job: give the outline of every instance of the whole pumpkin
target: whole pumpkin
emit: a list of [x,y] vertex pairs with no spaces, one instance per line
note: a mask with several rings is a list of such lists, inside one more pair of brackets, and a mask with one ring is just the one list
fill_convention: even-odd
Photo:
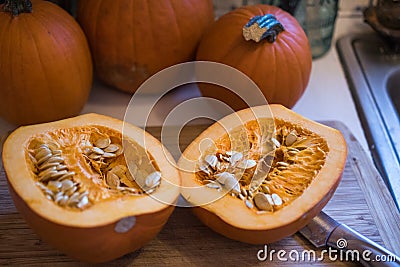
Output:
[[124,91],[132,93],[149,77],[162,69],[175,64],[195,59],[196,49],[203,32],[214,20],[212,0],[79,0],[77,17],[88,38],[94,60],[96,74],[105,83]]
[[10,0],[0,7],[0,97],[1,101],[0,110],[0,116],[10,122],[20,125],[37,123],[56,120],[76,115],[80,112],[87,100],[92,83],[92,62],[89,48],[83,32],[76,21],[66,11],[54,4],[46,1],[32,0]]
[[[290,108],[294,106],[307,87],[311,71],[312,57],[307,37],[296,19],[288,13],[277,7],[266,5],[255,5],[242,7],[228,13],[218,19],[201,40],[197,53],[197,61],[211,61],[226,64],[241,71],[254,81],[260,89],[269,103],[278,103]],[[223,101],[235,110],[245,108],[249,106],[238,96],[226,89],[212,84],[202,83],[198,85],[203,95]],[[268,18],[262,17],[268,14],[274,16],[284,29],[273,38],[261,40],[246,40],[244,36],[245,28],[250,29],[253,34],[264,33],[263,29],[257,24],[247,25],[255,16],[260,16],[261,21],[268,23]]]

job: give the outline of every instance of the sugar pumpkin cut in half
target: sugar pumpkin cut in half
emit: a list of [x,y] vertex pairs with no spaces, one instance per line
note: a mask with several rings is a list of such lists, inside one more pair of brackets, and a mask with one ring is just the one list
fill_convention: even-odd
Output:
[[11,195],[17,208],[27,222],[41,238],[68,255],[79,260],[89,262],[105,262],[116,258],[139,248],[155,237],[169,218],[179,194],[180,178],[172,157],[157,140],[143,130],[127,123],[105,116],[94,114],[89,114],[50,123],[21,127],[14,131],[5,142],[2,156]]
[[339,131],[307,119],[280,105],[267,105],[242,110],[225,117],[208,128],[189,145],[178,162],[181,172],[183,196],[193,208],[195,215],[206,225],[215,231],[231,239],[253,244],[262,244],[274,242],[293,234],[303,227],[322,210],[334,193],[340,181],[347,155],[347,147],[344,139]]

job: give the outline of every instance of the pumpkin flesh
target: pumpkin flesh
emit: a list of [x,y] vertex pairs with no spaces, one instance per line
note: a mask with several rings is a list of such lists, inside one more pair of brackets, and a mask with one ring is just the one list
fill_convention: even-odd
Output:
[[[115,119],[95,114],[90,114],[51,123],[22,127],[13,132],[4,144],[3,155],[4,167],[15,205],[35,232],[45,240],[60,250],[77,259],[90,262],[103,262],[116,258],[141,247],[155,236],[166,222],[173,209],[179,193],[179,174],[171,162],[174,162],[171,155],[165,152],[161,144],[151,136],[140,129]],[[43,143],[54,151],[50,159],[64,158],[58,166],[63,166],[61,172],[67,167],[66,176],[53,175],[48,178],[41,172],[49,172],[52,167],[42,171],[37,171],[45,164],[51,164],[50,160],[40,163],[42,156],[35,160],[34,154],[43,151]],[[111,138],[111,144],[118,144],[123,151],[110,158],[99,158],[91,156],[97,149],[93,144],[105,136]],[[118,186],[109,182],[108,173],[121,166],[126,166],[127,170],[123,175],[118,172]],[[146,188],[145,179],[152,172],[161,173],[161,179],[150,188]],[[76,188],[64,190],[62,186],[54,186],[55,183],[62,183],[71,180]],[[118,228],[124,225],[125,220],[134,223],[122,231]],[[59,198],[60,193],[68,196],[65,202]],[[76,202],[72,201],[74,194],[78,196]],[[130,173],[135,175],[126,180]],[[58,155],[53,154],[59,151]]]
[[[322,209],[332,196],[339,183],[346,159],[347,151],[346,145],[342,135],[338,131],[308,120],[293,112],[279,105],[257,107],[237,112],[219,121],[203,132],[185,151],[178,164],[181,169],[183,187],[182,194],[189,203],[193,206],[193,210],[200,220],[212,229],[230,238],[244,242],[256,244],[270,243],[281,239],[294,233],[303,227]],[[204,175],[205,156],[213,154],[209,151],[231,151],[237,137],[232,133],[239,127],[243,128],[251,141],[263,129],[271,134],[265,140],[265,144],[274,137],[280,143],[280,147],[272,150],[261,152],[256,144],[264,143],[257,141],[250,142],[249,147],[256,147],[248,153],[243,152],[243,160],[248,159],[248,155],[257,162],[262,162],[260,154],[273,154],[271,166],[259,187],[253,190],[251,186],[251,180],[255,172],[259,171],[258,166],[235,174],[235,168],[228,167],[228,172],[233,173],[241,188],[236,193],[234,188],[224,188],[220,183],[218,174],[226,170],[210,171],[211,175]],[[269,195],[269,197],[276,193],[278,200],[267,203],[267,208],[260,208],[255,200],[256,195]],[[286,145],[284,139],[294,128],[297,132],[298,140],[292,144]],[[215,144],[206,148],[204,144],[198,148],[206,140],[214,140]],[[274,118],[268,117],[269,107],[272,112]],[[284,153],[296,150],[300,150],[295,153]],[[220,184],[220,189],[216,189],[215,184]],[[229,133],[230,141],[226,140]],[[240,117],[239,121],[233,118]],[[249,179],[247,173],[251,174]],[[212,187],[208,186],[212,182]]]

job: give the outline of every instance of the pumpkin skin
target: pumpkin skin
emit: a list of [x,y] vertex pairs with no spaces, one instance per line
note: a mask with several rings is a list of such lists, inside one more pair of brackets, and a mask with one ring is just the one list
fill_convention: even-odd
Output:
[[[211,126],[202,133],[187,147],[178,163],[181,170],[182,186],[182,195],[193,207],[193,213],[206,225],[216,232],[232,239],[251,244],[263,244],[275,242],[293,234],[305,226],[322,210],[334,193],[341,179],[347,156],[347,147],[343,137],[339,131],[309,120],[290,110],[280,105],[271,105],[269,106],[259,106],[239,111],[224,118]],[[244,124],[255,119],[265,118],[269,108],[272,112],[273,118],[281,120],[307,129],[321,137],[327,142],[328,152],[321,169],[301,195],[287,205],[276,211],[259,214],[244,205],[243,201],[228,194],[221,197],[217,194],[215,189],[211,189],[204,186],[200,188],[195,172],[197,162],[206,149],[200,152],[198,147],[206,140],[217,140],[226,133],[226,129],[231,130],[240,125],[237,118]]]
[[[98,263],[111,260],[138,249],[155,237],[167,221],[174,209],[174,205],[179,195],[180,178],[179,173],[173,164],[173,158],[154,137],[139,128],[109,117],[96,114],[87,114],[76,117],[49,123],[20,127],[9,136],[4,144],[2,156],[10,192],[16,207],[29,225],[42,239],[73,258],[86,262]],[[156,191],[150,195],[130,196],[124,196],[97,203],[86,209],[80,211],[63,208],[48,200],[35,183],[35,179],[26,157],[26,148],[28,140],[39,133],[74,127],[92,126],[104,126],[119,132],[124,131],[123,135],[135,141],[146,149],[156,161],[164,181]],[[117,232],[117,225],[120,220],[132,216],[136,217],[136,222],[132,228],[128,228],[126,232]],[[157,199],[161,199],[167,202],[162,202]]]
[[3,11],[4,5],[0,7],[0,38],[1,42],[0,61],[0,97],[2,101],[0,108],[0,116],[8,121],[18,125],[24,125],[52,121],[78,115],[86,102],[92,85],[92,62],[89,47],[84,34],[77,22],[66,11],[54,4],[47,1],[32,0],[33,13],[22,13],[14,17],[10,13]]
[[[308,40],[306,35],[296,19],[288,13],[277,7],[266,5],[256,5],[239,8],[219,18],[204,35],[199,45],[196,59],[200,61],[210,61],[222,63],[235,68],[242,72],[255,82],[270,104],[281,104],[289,108],[293,107],[305,91],[309,80],[312,64],[312,57]],[[243,38],[242,29],[254,16],[272,14],[286,29],[277,35],[275,42],[270,43],[265,39],[257,43],[251,40],[247,41]],[[199,86],[203,95],[214,98],[226,103],[236,111],[251,106],[251,103],[246,103],[233,93],[225,88],[201,82]]]
[[115,1],[109,0],[79,0],[77,18],[88,38],[94,60],[96,74],[105,83],[128,93],[133,93],[150,76],[165,68],[181,62],[194,60],[197,46],[204,31],[214,20],[212,0],[134,0],[119,0]]

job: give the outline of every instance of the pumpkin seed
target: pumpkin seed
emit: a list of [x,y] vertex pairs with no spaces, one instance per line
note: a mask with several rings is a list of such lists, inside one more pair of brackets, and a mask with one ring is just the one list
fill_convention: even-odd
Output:
[[256,166],[257,164],[257,162],[255,160],[251,159],[246,159],[242,161],[237,165],[238,168],[243,169],[250,169]]
[[213,181],[211,181],[204,186],[207,186],[208,188],[217,189],[221,189],[221,185]]
[[115,158],[116,156],[116,154],[114,153],[106,152],[101,156],[104,158]]
[[230,163],[232,166],[237,164],[241,159],[242,161],[243,155],[242,153],[233,151],[232,153],[229,162],[230,160]]
[[61,150],[55,150],[53,151],[52,152],[52,153],[54,157],[61,156],[62,152]]
[[56,169],[57,171],[68,170],[68,167],[66,165],[60,164],[56,166]]
[[46,162],[39,167],[39,171],[43,171],[49,168],[54,167],[59,165],[60,164],[56,162],[50,163],[48,161]]
[[99,148],[103,149],[107,147],[111,144],[111,142],[110,138],[106,137],[102,138],[100,138],[95,141],[94,145]]
[[[128,178],[128,176],[124,174],[120,174],[120,175],[117,174],[120,180],[120,182],[124,184],[129,187],[134,187],[135,185],[132,179],[133,178]],[[131,177],[130,175],[129,177]]]
[[261,189],[264,193],[269,194],[270,194],[270,190],[268,186],[262,185],[261,184]]
[[273,144],[274,144],[276,148],[280,148],[281,144],[280,143],[276,138],[272,137],[271,140]]
[[55,200],[57,204],[59,204],[61,206],[65,206],[67,204],[68,200],[68,196],[67,195],[63,195],[59,197],[59,198]]
[[101,158],[101,155],[96,153],[91,153],[91,155],[90,153],[88,157],[91,159],[96,160],[97,160]]
[[55,193],[59,191],[60,188],[61,190],[62,183],[58,181],[51,181],[47,184],[47,188],[51,190],[51,191]]
[[61,191],[64,192],[65,192],[70,189],[74,186],[74,182],[71,180],[66,180],[68,179],[64,180],[60,183],[62,183],[61,187]]
[[75,206],[77,206],[77,208],[83,209],[85,207],[89,204],[89,201],[88,196],[85,195],[81,197],[79,203]]
[[283,204],[283,202],[281,198],[275,193],[274,193],[271,195],[274,205],[279,206]]
[[112,172],[108,172],[106,176],[106,184],[111,188],[117,188],[120,184],[120,180],[118,176],[114,173]]
[[45,147],[40,147],[36,152],[36,153],[35,157],[37,161],[38,161],[49,154],[50,154],[51,156],[52,152],[47,146]]
[[247,199],[245,200],[245,204],[249,209],[253,209],[254,207],[253,203],[249,200]]
[[207,155],[204,159],[205,161],[211,168],[216,169],[217,161],[218,163],[218,158],[214,155]]
[[50,179],[57,179],[63,176],[64,175],[68,174],[68,171],[66,170],[61,170],[63,171],[58,171],[55,173],[51,175]]
[[37,165],[39,166],[45,162],[53,156],[51,155],[53,154],[49,153],[37,160]]
[[120,146],[116,144],[111,144],[105,148],[104,151],[110,153],[114,153],[118,151],[119,149],[120,151]]
[[159,172],[153,172],[146,177],[145,182],[146,187],[151,188],[153,188],[159,185],[161,180],[161,173]]
[[118,165],[114,167],[110,170],[113,172],[119,176],[120,176],[126,173],[127,171],[127,167],[123,165]]
[[227,176],[224,182],[223,187],[228,190],[232,192],[234,194],[238,195],[240,192],[240,187],[239,183],[233,175],[231,176]]
[[80,193],[78,192],[74,192],[70,197],[67,204],[70,206],[74,206],[79,203],[79,201]]
[[256,193],[254,197],[254,202],[257,208],[261,210],[268,211],[272,211],[273,209],[268,199],[267,194],[261,193]]
[[274,203],[271,195],[269,194],[265,194],[266,197],[270,205],[274,205]]
[[103,155],[105,153],[101,148],[97,147],[93,147],[92,150],[92,152],[99,155]]
[[208,166],[209,165],[200,165],[199,170],[204,173],[208,176],[211,175],[211,172]]
[[52,177],[58,173],[58,171],[54,170],[52,171],[50,171],[44,175],[39,178],[40,181],[42,182],[46,182],[52,178]]
[[277,165],[285,167],[288,167],[290,165],[288,163],[280,161],[281,162],[277,162]]
[[69,172],[68,172],[61,176],[61,177],[57,180],[62,181],[69,178],[73,177],[75,174],[75,172],[71,171]]
[[248,195],[246,190],[242,187],[241,190],[241,194],[245,197],[249,196]]
[[228,172],[223,172],[215,175],[216,179],[221,185],[225,185],[226,181],[229,179],[237,181],[234,175]]
[[292,130],[294,131],[292,131],[286,136],[285,145],[287,146],[291,146],[295,143],[297,139],[297,135],[296,131]]
[[48,168],[45,170],[40,172],[39,174],[39,178],[41,178],[45,176],[51,172],[57,172],[56,167],[54,166],[49,168]]

